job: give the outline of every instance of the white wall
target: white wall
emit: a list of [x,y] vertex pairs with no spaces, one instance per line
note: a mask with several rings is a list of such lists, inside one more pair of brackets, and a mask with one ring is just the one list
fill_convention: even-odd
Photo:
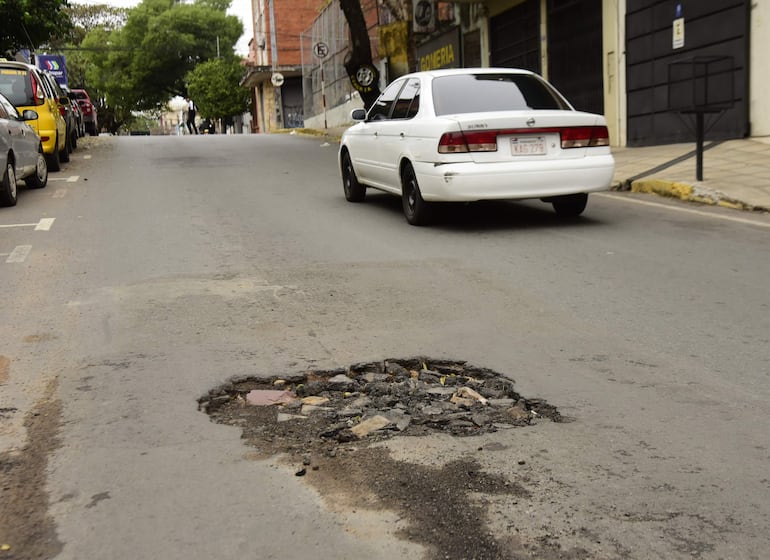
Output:
[[770,2],[765,1],[755,2],[751,3],[751,24],[750,83],[749,106],[752,136],[770,136],[770,97],[768,93],[770,89],[770,72],[768,72],[768,63],[767,56],[770,51]]

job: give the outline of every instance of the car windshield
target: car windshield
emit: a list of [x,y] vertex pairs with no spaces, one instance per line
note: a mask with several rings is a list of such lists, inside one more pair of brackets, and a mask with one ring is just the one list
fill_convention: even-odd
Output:
[[530,74],[488,74],[466,74],[437,77],[433,81],[433,97],[436,115],[482,112],[512,111],[533,109],[544,110],[566,110],[570,109],[556,93],[541,80]]
[[23,70],[4,68],[0,68],[0,93],[3,93],[8,99],[12,103],[16,106],[29,106],[37,104],[33,98],[31,84],[27,72]]

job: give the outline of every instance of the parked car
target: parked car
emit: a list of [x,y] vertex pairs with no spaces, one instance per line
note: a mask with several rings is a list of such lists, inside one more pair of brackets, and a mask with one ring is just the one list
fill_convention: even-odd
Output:
[[17,202],[17,179],[24,179],[27,185],[32,188],[41,188],[46,186],[48,177],[47,164],[44,156],[42,143],[39,137],[28,123],[38,119],[38,115],[35,111],[27,109],[20,115],[9,99],[0,93],[0,206],[14,206]]
[[[60,114],[64,117],[66,125],[67,147],[67,153],[70,154],[77,148],[77,117],[72,108],[71,101],[63,89],[52,74],[43,70],[42,75],[48,82],[49,86],[56,96],[58,101]],[[62,161],[69,161],[68,157]]]
[[94,136],[98,134],[98,125],[97,110],[90,98],[86,90],[82,89],[71,89],[80,106],[83,116],[86,133]]
[[8,61],[0,61],[0,90],[14,105],[19,112],[23,114],[24,110],[30,109],[35,111],[38,115],[38,119],[30,122],[32,127],[41,139],[49,171],[59,171],[61,167],[60,161],[69,161],[69,154],[67,147],[66,122],[59,109],[59,100],[38,68],[22,62]]
[[62,89],[70,101],[71,106],[76,118],[77,128],[77,138],[83,138],[86,134],[82,111],[78,102],[72,91],[67,86],[62,86]]
[[604,116],[575,110],[557,90],[540,76],[525,70],[496,68],[427,71],[402,76],[387,87],[368,111],[357,109],[350,116],[359,123],[346,130],[340,142],[339,162],[346,199],[352,202],[364,201],[368,186],[400,196],[407,221],[414,226],[429,222],[433,202],[471,201],[505,199],[539,199],[552,204],[556,214],[575,217],[586,208],[589,192],[608,190],[614,171],[614,161],[610,151],[608,130]]

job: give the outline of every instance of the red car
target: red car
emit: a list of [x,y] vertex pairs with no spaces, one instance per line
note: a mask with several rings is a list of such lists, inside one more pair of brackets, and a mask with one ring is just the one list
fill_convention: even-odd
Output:
[[72,93],[77,100],[81,110],[83,117],[84,126],[87,133],[94,136],[98,134],[97,110],[91,101],[87,91],[83,89],[72,89]]

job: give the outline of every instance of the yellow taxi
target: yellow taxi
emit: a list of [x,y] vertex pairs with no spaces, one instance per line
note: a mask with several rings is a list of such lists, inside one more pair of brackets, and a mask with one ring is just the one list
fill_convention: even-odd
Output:
[[10,100],[20,113],[28,109],[36,111],[39,118],[29,123],[41,139],[49,171],[60,171],[62,161],[69,161],[69,153],[67,139],[66,121],[60,111],[60,100],[48,81],[44,79],[39,68],[22,62],[0,60],[0,91]]

